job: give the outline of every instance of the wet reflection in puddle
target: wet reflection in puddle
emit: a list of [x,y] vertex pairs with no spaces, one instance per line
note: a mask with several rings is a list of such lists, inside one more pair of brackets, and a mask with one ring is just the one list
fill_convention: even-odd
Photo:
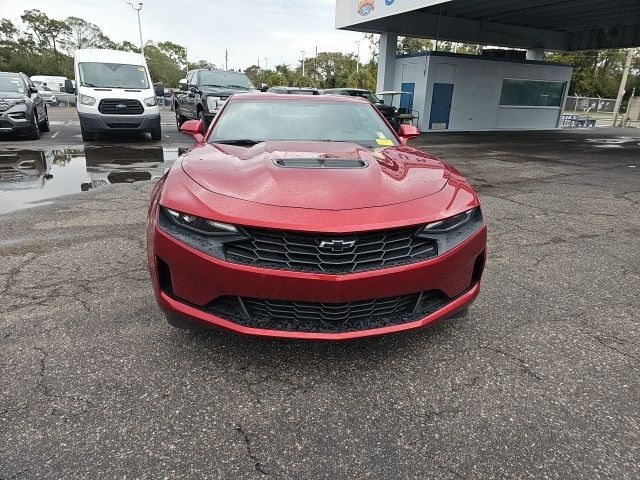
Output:
[[178,156],[183,153],[183,149],[155,147],[138,148],[118,146],[101,147],[95,146],[87,146],[83,148],[42,150],[8,149],[0,149],[0,214],[41,204],[54,197],[83,191],[111,184],[133,182],[159,179],[171,166]]

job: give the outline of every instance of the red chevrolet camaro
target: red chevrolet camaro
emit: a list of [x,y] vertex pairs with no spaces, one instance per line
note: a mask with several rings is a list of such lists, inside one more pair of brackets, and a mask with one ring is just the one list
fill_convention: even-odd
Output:
[[402,125],[398,136],[371,103],[355,97],[243,94],[230,97],[206,133],[199,121],[186,121],[181,130],[194,136],[197,145],[179,159],[154,188],[149,209],[147,231],[149,264],[156,297],[170,324],[183,328],[216,328],[257,336],[336,340],[385,334],[419,328],[443,318],[462,315],[478,294],[486,253],[486,229],[477,194],[457,170],[431,155],[406,145],[408,139],[418,135],[416,127]]

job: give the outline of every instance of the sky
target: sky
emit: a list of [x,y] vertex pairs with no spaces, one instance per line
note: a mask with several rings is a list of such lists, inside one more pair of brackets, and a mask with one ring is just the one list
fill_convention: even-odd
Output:
[[[345,53],[355,53],[357,49],[356,40],[363,40],[360,47],[361,61],[366,63],[370,55],[368,44],[361,33],[335,30],[335,0],[144,0],[141,15],[144,41],[170,41],[187,47],[189,61],[207,60],[219,66],[224,66],[225,48],[229,51],[229,68],[243,69],[260,61],[260,66],[265,68],[265,56],[268,60],[267,67],[272,68],[277,64],[297,65],[304,50],[307,56],[313,56],[317,45],[319,51],[341,51]],[[53,18],[60,19],[77,16],[97,25],[114,41],[128,40],[138,46],[139,40],[136,12],[123,0],[0,0],[0,16],[20,24],[20,16],[25,9],[38,9]]]

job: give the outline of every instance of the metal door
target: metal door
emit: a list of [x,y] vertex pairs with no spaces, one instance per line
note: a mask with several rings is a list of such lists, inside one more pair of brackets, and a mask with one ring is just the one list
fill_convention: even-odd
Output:
[[434,83],[429,125],[429,129],[435,128],[448,129],[449,125],[452,97],[454,84]]
[[413,98],[415,87],[415,83],[402,83],[401,90],[403,92],[408,92],[402,94],[400,100],[400,108],[403,108],[405,113],[410,113],[413,109]]

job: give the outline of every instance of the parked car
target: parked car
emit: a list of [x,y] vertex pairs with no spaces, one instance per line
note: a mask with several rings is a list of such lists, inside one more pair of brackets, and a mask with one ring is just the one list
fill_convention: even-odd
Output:
[[312,95],[319,95],[319,91],[315,88],[303,87],[292,87],[276,86],[278,87],[273,87],[267,90],[269,93],[284,94]]
[[22,73],[0,72],[0,133],[14,133],[27,135],[31,139],[39,139],[41,131],[49,132],[49,120],[46,102],[40,95],[36,87],[28,77]]
[[[74,62],[78,100],[77,107],[83,141],[92,141],[97,133],[120,133],[149,132],[153,141],[159,141],[161,137],[160,113],[145,57],[137,53],[104,49],[81,49],[75,51]],[[67,93],[73,93],[73,87],[67,84]]]
[[364,98],[371,102],[382,114],[393,127],[397,130],[400,124],[398,109],[393,106],[384,104],[383,100],[379,99],[374,93],[366,89],[348,88],[334,88],[323,90],[321,93],[325,95],[346,95]]
[[206,129],[213,119],[229,97],[235,93],[243,93],[254,91],[255,87],[246,75],[242,72],[207,69],[196,69],[188,72],[187,77],[180,81],[180,90],[175,96],[174,110],[178,129],[186,120],[195,119],[201,120]]
[[69,78],[61,76],[35,75],[30,77],[31,81],[38,87],[41,86],[45,86],[54,92],[65,92],[65,83]]
[[183,123],[182,132],[193,134],[198,146],[178,159],[152,192],[147,224],[148,260],[156,299],[172,325],[182,328],[217,328],[256,336],[324,340],[341,340],[416,329],[443,318],[462,315],[479,293],[486,252],[486,228],[477,194],[457,170],[429,154],[406,145],[409,139],[420,135],[415,125],[401,125],[397,135],[371,104],[348,96],[301,96],[258,93],[231,96],[207,132],[199,120]]

